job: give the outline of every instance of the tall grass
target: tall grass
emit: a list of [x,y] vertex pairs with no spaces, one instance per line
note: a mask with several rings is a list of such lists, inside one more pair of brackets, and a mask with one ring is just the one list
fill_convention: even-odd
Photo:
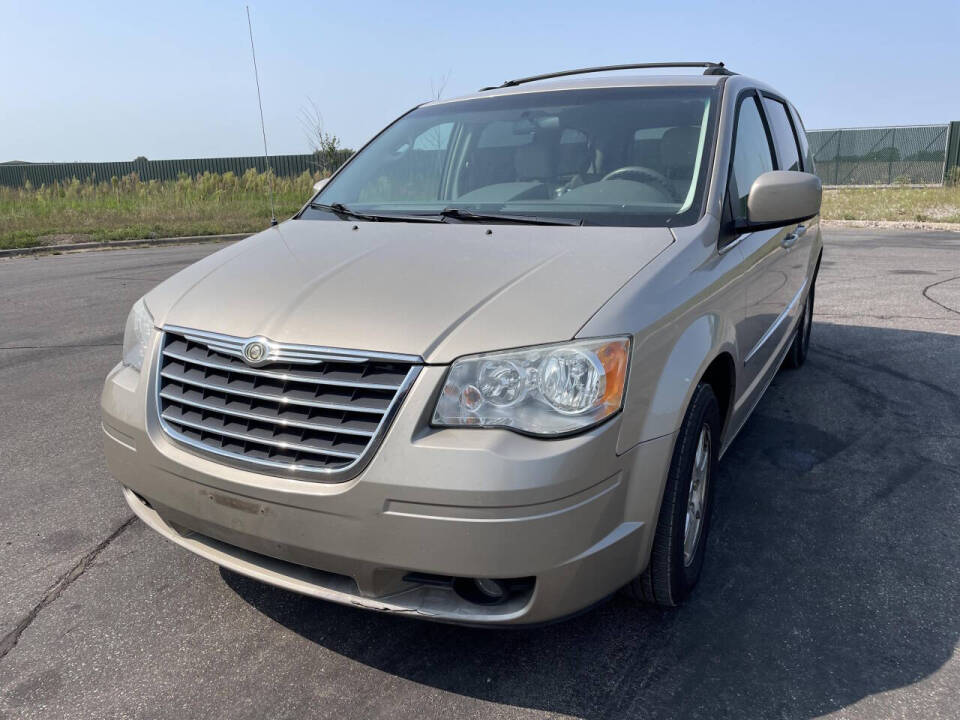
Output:
[[960,223],[960,186],[940,187],[859,187],[826,189],[823,195],[822,216],[826,219],[853,220],[880,220]]
[[[207,173],[193,177],[182,175],[175,181],[141,181],[136,173],[102,182],[74,181],[35,188],[28,185],[20,188],[0,187],[0,248],[20,247],[78,241],[129,239],[258,231],[268,226],[270,219],[269,190],[271,175],[251,169],[242,175]],[[310,197],[313,183],[322,176],[305,172],[301,176],[273,178],[278,219],[289,217]]]
[[[258,231],[268,226],[270,218],[269,190],[271,175],[251,169],[242,175],[206,173],[192,177],[185,175],[174,181],[141,181],[136,173],[102,182],[74,181],[35,188],[28,185],[20,188],[0,187],[0,248],[23,247],[72,242],[215,234]],[[829,189],[824,192],[822,217],[829,219],[933,221],[960,223],[960,186],[921,188],[894,187]],[[305,172],[301,176],[274,178],[278,219],[283,219],[295,212],[311,194],[313,183],[322,176]]]

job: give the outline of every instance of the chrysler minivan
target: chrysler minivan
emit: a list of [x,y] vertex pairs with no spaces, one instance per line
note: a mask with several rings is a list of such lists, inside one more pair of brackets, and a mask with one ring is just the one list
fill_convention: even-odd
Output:
[[621,589],[639,600],[673,607],[691,592],[703,568],[718,464],[780,367],[802,366],[809,348],[815,287],[822,249],[818,218],[821,192],[799,114],[777,90],[714,63],[680,63],[690,74],[593,76],[598,70],[646,69],[655,65],[590,68],[510,81],[465,97],[421,104],[390,124],[337,171],[293,218],[200,260],[154,288],[134,305],[127,320],[121,362],[108,374],[102,396],[103,431],[108,465],[137,517],[169,540],[235,572],[317,598],[392,613],[472,625],[540,623],[577,613]]

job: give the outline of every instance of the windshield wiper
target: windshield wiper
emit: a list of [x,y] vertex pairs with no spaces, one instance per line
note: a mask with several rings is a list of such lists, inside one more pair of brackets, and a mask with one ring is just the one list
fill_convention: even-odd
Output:
[[583,220],[579,218],[574,219],[489,213],[479,213],[455,207],[445,208],[436,214],[403,214],[367,213],[352,209],[339,202],[329,204],[310,202],[307,207],[332,213],[344,219],[351,218],[368,221],[409,222],[444,222],[448,219],[454,219],[463,222],[484,222],[522,224],[579,226],[583,224]]
[[351,209],[339,202],[329,204],[310,202],[307,207],[333,213],[343,218],[351,218],[368,221],[407,222],[443,222],[439,217],[405,214],[366,213]]
[[529,216],[492,213],[478,213],[460,208],[448,207],[440,211],[439,216],[445,219],[454,219],[466,222],[492,222],[541,225],[557,225],[578,226],[583,225],[583,218],[566,218]]

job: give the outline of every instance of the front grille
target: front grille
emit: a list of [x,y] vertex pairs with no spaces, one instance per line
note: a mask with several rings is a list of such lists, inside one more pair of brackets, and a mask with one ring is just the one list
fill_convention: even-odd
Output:
[[313,480],[340,480],[359,471],[376,447],[419,368],[419,358],[266,342],[269,351],[264,364],[253,367],[243,360],[243,346],[251,340],[181,328],[166,328],[163,334],[156,377],[157,405],[161,427],[173,439],[228,460],[280,471]]

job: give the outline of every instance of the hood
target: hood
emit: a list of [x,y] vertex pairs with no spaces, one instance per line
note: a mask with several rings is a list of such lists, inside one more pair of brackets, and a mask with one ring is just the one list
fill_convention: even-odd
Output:
[[146,302],[158,325],[175,325],[243,337],[262,335],[274,341],[417,355],[432,363],[446,363],[463,354],[570,339],[617,290],[673,241],[667,228],[635,228],[369,222],[291,220],[213,254],[178,273],[147,294]]

